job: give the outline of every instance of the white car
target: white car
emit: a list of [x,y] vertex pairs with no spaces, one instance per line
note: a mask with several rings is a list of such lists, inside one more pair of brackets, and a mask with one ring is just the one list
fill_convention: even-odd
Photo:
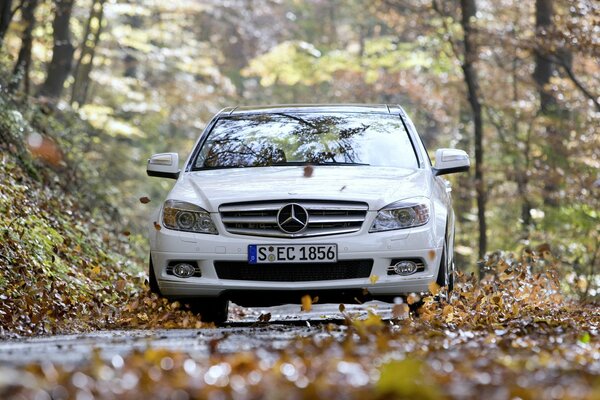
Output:
[[469,156],[462,150],[438,149],[434,167],[415,128],[401,107],[389,105],[303,105],[224,109],[211,120],[181,169],[177,153],[155,154],[148,160],[147,175],[177,179],[165,202],[152,216],[149,236],[151,252],[149,274],[151,290],[165,297],[186,300],[205,320],[222,321],[226,319],[229,300],[248,305],[298,302],[304,294],[338,300],[371,297],[389,298],[415,292],[426,292],[433,281],[452,290],[454,221],[449,184],[440,175],[469,170]]

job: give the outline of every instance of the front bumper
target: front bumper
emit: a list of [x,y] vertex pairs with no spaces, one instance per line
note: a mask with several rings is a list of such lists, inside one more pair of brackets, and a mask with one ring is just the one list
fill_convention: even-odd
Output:
[[[236,292],[303,291],[324,291],[367,290],[372,296],[389,296],[428,291],[429,284],[436,279],[441,258],[444,238],[435,235],[430,223],[424,226],[405,230],[371,233],[364,230],[352,234],[296,239],[284,239],[233,235],[228,233],[217,235],[196,234],[171,230],[164,228],[154,232],[151,238],[151,255],[155,274],[162,294],[171,298],[190,297],[217,297]],[[252,244],[305,244],[334,243],[338,245],[338,260],[356,260],[373,259],[373,265],[370,277],[362,278],[292,282],[219,279],[214,265],[214,261],[248,261],[247,247]],[[424,270],[409,276],[389,275],[387,271],[393,259],[416,259],[421,259],[424,265]],[[195,261],[200,269],[202,277],[180,278],[167,274],[167,265],[174,261]],[[301,269],[303,264],[293,264]]]

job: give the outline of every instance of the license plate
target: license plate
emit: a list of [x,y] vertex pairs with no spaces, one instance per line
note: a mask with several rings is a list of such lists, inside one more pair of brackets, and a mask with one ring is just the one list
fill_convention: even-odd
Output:
[[305,245],[248,245],[248,261],[250,264],[271,263],[332,263],[337,262],[337,244],[326,244],[312,245],[309,244]]

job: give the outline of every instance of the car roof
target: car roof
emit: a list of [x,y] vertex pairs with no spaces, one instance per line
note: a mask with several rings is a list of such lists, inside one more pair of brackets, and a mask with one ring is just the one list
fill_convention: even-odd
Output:
[[290,105],[277,105],[255,106],[247,106],[231,107],[221,110],[220,115],[260,114],[271,113],[367,113],[396,114],[402,112],[399,106],[395,105],[379,104],[292,104]]

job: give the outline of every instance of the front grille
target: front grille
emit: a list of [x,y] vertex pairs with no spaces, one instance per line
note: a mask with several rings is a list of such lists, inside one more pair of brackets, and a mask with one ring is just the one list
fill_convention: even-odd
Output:
[[272,263],[266,264],[248,264],[247,262],[225,261],[215,261],[214,266],[219,279],[224,279],[250,281],[263,281],[286,282],[336,280],[345,279],[366,278],[370,276],[373,264],[373,259],[365,259],[361,260],[342,260],[335,263],[291,264]]
[[[227,231],[234,234],[269,237],[296,238],[343,234],[356,232],[360,230],[365,219],[368,208],[367,203],[355,202],[342,202],[302,200],[288,200],[284,201],[250,202],[221,205],[219,209],[222,221]],[[285,233],[278,225],[277,216],[281,208],[290,204],[298,204],[308,212],[307,228],[297,233]]]

